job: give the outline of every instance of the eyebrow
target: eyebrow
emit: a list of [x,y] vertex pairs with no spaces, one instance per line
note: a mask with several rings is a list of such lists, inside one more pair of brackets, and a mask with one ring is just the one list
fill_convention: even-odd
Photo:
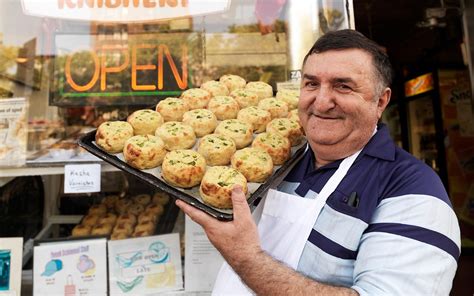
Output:
[[313,75],[307,74],[303,74],[303,79],[313,80],[317,80],[317,77]]
[[[338,77],[330,79],[331,83],[349,83],[356,84],[356,83],[352,78],[348,77]],[[303,79],[312,80],[319,80],[317,76],[308,74],[303,74]]]
[[331,82],[334,83],[350,83],[355,84],[355,82],[352,78],[348,77],[340,77],[342,78],[337,78],[331,79]]

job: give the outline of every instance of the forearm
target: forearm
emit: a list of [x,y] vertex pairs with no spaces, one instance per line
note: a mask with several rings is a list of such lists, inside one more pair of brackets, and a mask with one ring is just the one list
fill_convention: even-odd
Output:
[[248,256],[247,259],[242,259],[235,261],[229,258],[229,263],[239,275],[244,282],[258,295],[359,295],[356,291],[350,288],[333,286],[321,283],[306,277],[298,273],[282,263],[274,259],[263,251],[260,251],[253,256]]

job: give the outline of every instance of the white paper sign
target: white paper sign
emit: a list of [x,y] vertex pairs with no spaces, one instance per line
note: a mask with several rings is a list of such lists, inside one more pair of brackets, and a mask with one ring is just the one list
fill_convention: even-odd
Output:
[[202,227],[186,216],[185,219],[185,292],[201,292],[212,291],[218,271],[223,263],[223,259],[221,255],[209,241]]
[[154,294],[166,291],[175,291],[183,289],[182,271],[180,249],[179,236],[178,232],[170,234],[138,238],[110,241],[108,242],[109,260],[109,277],[110,291],[111,295],[139,295]]
[[208,14],[226,11],[230,5],[231,0],[138,0],[118,0],[114,1],[94,0],[22,0],[23,12],[28,15],[81,20],[94,20],[98,21],[125,22],[135,21],[144,22],[151,20],[170,19],[174,18]]
[[23,248],[23,238],[0,238],[0,295],[20,295],[21,291],[22,264]]
[[34,248],[34,264],[33,269],[34,285],[33,289],[34,295],[65,295],[69,296],[76,295],[107,295],[107,268],[106,245],[106,239],[94,239],[57,243],[43,244]]
[[0,166],[20,166],[25,164],[26,159],[27,137],[28,131],[27,114],[28,104],[25,98],[16,98],[8,99],[2,98],[0,101]]
[[101,168],[100,164],[86,164],[84,165],[65,165],[64,182],[64,193],[79,193],[100,192],[101,188]]

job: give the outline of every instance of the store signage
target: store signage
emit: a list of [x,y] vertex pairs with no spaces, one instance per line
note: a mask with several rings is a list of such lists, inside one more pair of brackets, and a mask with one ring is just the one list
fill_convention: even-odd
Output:
[[108,246],[109,281],[110,295],[156,295],[168,291],[177,291],[183,289],[182,269],[179,236],[178,232],[162,235],[136,238],[132,239],[109,241]]
[[2,98],[0,101],[0,166],[20,166],[25,164],[27,147],[28,125],[28,101],[24,98]]
[[64,193],[81,193],[100,192],[101,188],[101,168],[100,164],[83,164],[81,165],[66,165],[64,175]]
[[34,248],[33,280],[34,280],[33,290],[33,295],[107,295],[107,269],[106,242],[105,238],[97,239],[44,243]]
[[406,82],[405,83],[405,96],[408,97],[423,93],[432,90],[434,87],[434,82],[432,73],[429,73],[422,75],[410,80]]
[[195,33],[169,33],[167,34],[128,34],[119,40],[98,35],[57,35],[56,40],[56,55],[54,63],[54,77],[51,99],[51,105],[153,105],[161,98],[171,96],[179,96],[181,92],[190,87],[189,82],[189,65],[192,54],[197,55],[201,50],[197,43],[197,39]]
[[[206,292],[211,292],[215,282],[218,273],[224,261],[223,258],[217,250],[211,243],[206,235],[204,230],[200,225],[193,221],[186,214],[185,219],[185,257],[185,291],[188,292]],[[205,272],[203,272],[203,267],[205,267]]]
[[231,0],[22,0],[23,12],[28,15],[43,17],[62,18],[66,19],[90,21],[115,22],[140,22],[204,15],[226,11],[230,5]]
[[13,295],[11,296],[21,295],[22,266],[23,252],[23,238],[2,237],[0,240],[0,295]]

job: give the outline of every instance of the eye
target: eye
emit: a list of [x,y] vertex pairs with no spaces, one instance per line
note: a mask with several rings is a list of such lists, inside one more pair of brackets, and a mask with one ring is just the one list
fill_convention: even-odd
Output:
[[348,85],[343,83],[339,83],[334,86],[334,89],[341,93],[346,94],[348,94],[352,92],[354,90]]
[[314,81],[308,81],[304,82],[304,87],[307,88],[315,88],[319,87],[319,83]]

